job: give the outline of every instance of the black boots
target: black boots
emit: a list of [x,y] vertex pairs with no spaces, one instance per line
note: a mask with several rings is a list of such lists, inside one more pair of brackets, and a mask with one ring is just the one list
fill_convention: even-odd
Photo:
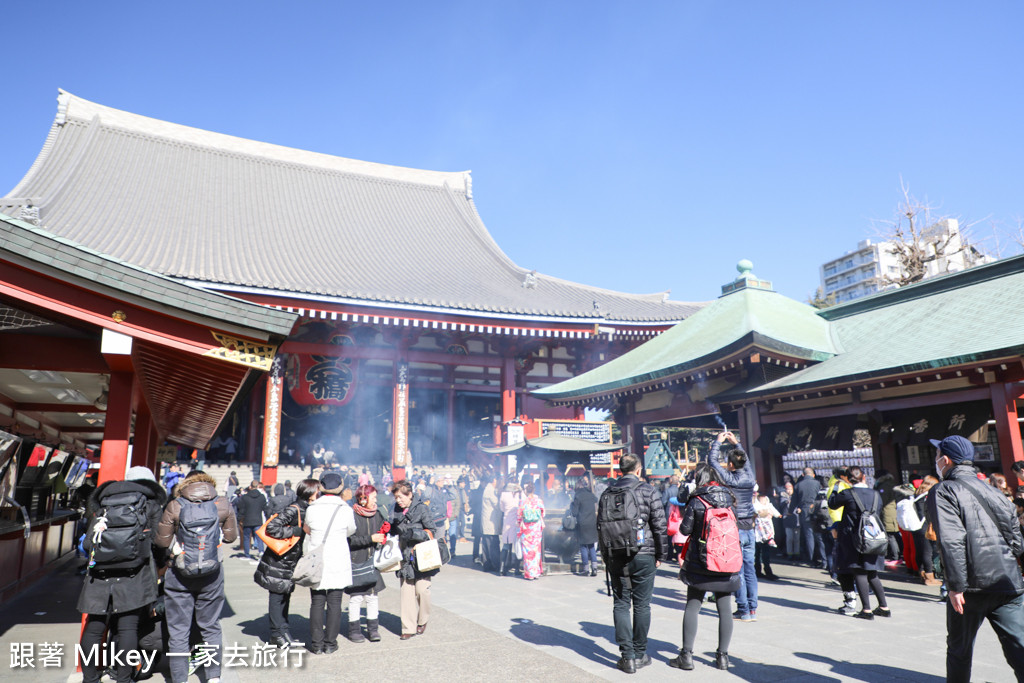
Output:
[[379,619],[372,619],[374,620],[367,619],[367,637],[370,642],[379,642],[381,639],[378,629],[379,623]]
[[723,670],[727,670],[729,667],[729,662],[728,653],[716,651],[716,668]]
[[668,664],[672,667],[684,670],[693,670],[694,666],[691,651],[684,650],[680,650],[679,654],[673,659],[669,660]]
[[360,621],[358,620],[349,623],[349,640],[356,643],[365,642],[365,638],[362,634],[360,626]]

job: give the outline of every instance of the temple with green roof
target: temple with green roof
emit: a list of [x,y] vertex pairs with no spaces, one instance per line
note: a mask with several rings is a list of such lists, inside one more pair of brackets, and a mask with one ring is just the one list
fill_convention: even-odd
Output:
[[1024,459],[1016,407],[1024,392],[1024,318],[1017,309],[1024,292],[1024,255],[954,273],[820,311],[776,293],[769,282],[756,277],[748,260],[738,263],[739,278],[723,286],[720,297],[690,317],[632,351],[586,373],[531,393],[554,404],[610,409],[639,453],[643,448],[643,425],[713,427],[721,422],[739,430],[745,443],[753,445],[761,485],[779,481],[783,453],[810,449],[851,450],[854,431],[863,428],[871,437],[876,466],[910,476],[931,470],[930,440],[953,434],[968,436],[976,445],[978,466],[1008,471],[1013,461]]

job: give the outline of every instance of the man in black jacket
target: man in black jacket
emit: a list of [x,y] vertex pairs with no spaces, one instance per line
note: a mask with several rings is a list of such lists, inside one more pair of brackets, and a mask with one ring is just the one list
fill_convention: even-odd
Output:
[[599,545],[609,574],[614,598],[613,613],[616,637],[621,655],[616,667],[629,674],[651,663],[651,657],[646,654],[648,633],[650,625],[650,604],[657,567],[667,558],[668,548],[666,521],[660,495],[655,488],[639,479],[641,464],[638,456],[630,454],[622,457],[618,465],[623,476],[610,485],[602,496],[614,496],[617,490],[628,488],[632,490],[639,512],[639,519],[635,521],[637,548],[635,554],[619,552],[605,546],[603,540],[608,533],[602,534],[602,517],[599,503],[598,528]]
[[256,535],[256,531],[263,523],[268,507],[268,500],[260,490],[262,485],[260,481],[253,480],[245,494],[241,497],[237,504],[239,524],[242,528],[243,553],[254,565],[258,564],[258,560],[250,554],[250,546],[254,544],[258,555],[262,555],[264,548],[262,540]]
[[824,542],[814,518],[814,508],[819,493],[822,487],[815,475],[815,471],[810,467],[805,467],[802,476],[795,486],[791,503],[791,507],[798,517],[803,548],[808,565],[814,567],[823,567],[825,563]]
[[987,617],[998,636],[1006,659],[1014,671],[1018,681],[1024,681],[1024,583],[1016,560],[1024,551],[1024,541],[1014,509],[1006,497],[977,479],[973,466],[974,446],[962,436],[949,436],[941,441],[931,440],[938,452],[935,462],[937,472],[943,481],[933,487],[928,495],[929,517],[937,534],[948,591],[947,622],[947,682],[970,681],[974,641],[982,623]]
[[[740,587],[736,594],[737,609],[732,618],[746,622],[757,621],[756,611],[758,604],[758,585],[755,564],[755,546],[754,523],[756,515],[753,506],[754,489],[756,485],[756,479],[752,464],[747,455],[739,446],[737,439],[731,432],[724,431],[718,435],[707,457],[719,483],[731,489],[736,499],[735,510],[743,559],[743,565],[740,574]],[[721,444],[727,440],[733,447],[729,450],[727,462],[724,466],[718,461]]]

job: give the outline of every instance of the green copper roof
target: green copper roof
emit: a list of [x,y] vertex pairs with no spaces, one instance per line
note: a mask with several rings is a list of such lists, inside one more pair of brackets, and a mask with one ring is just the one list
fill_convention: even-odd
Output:
[[829,332],[829,325],[812,307],[787,298],[773,291],[741,285],[665,332],[632,351],[593,370],[555,385],[533,391],[539,398],[558,399],[591,396],[683,373],[751,345],[813,361],[821,361],[839,352]]
[[822,317],[831,320],[833,334],[843,349],[843,353],[768,384],[750,389],[747,396],[837,383],[855,379],[936,369],[1011,355],[1020,355],[1024,348],[1024,314],[1021,309],[1024,298],[1024,256],[1017,256],[915,284],[821,312]]

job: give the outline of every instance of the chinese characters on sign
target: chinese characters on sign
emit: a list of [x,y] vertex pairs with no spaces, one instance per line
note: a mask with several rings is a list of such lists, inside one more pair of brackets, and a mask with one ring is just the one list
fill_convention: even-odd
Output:
[[[281,650],[272,644],[259,643],[249,646],[234,644],[224,646],[223,668],[302,668],[304,651],[301,647]],[[148,650],[117,650],[113,642],[102,646],[96,645],[84,650],[79,643],[73,647],[73,665],[78,666],[85,664],[100,667],[110,667],[124,665],[139,667],[147,671],[155,659],[156,653]],[[9,669],[63,668],[65,647],[60,643],[16,643],[10,643]],[[198,644],[191,653],[167,653],[167,657],[187,657],[196,668],[219,662],[218,645]]]
[[612,443],[611,423],[605,422],[561,421],[555,421],[543,420],[542,425],[542,435],[553,434],[600,443]]
[[408,467],[407,457],[408,449],[408,363],[399,363],[397,370],[397,380],[394,391],[393,421],[393,467],[398,468]]
[[268,378],[266,394],[264,431],[262,464],[267,467],[274,467],[278,466],[281,413],[281,406],[283,383],[283,360],[281,356],[276,356],[273,361],[270,374]]

